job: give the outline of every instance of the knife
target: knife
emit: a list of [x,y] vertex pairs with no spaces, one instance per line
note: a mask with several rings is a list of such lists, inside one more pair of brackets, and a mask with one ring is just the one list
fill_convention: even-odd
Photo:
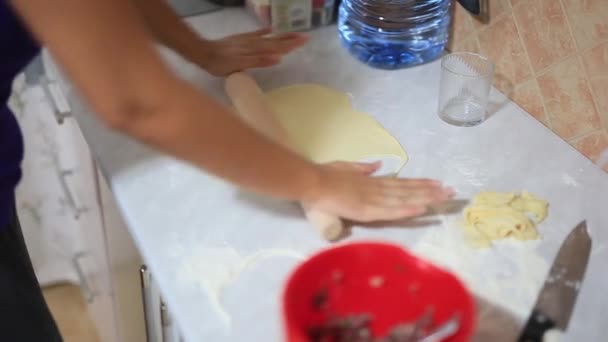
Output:
[[518,340],[520,342],[541,342],[545,333],[549,330],[557,329],[563,331],[567,329],[570,317],[576,302],[577,296],[583,281],[585,272],[590,254],[592,242],[587,229],[586,220],[576,226],[569,234],[561,246],[551,268],[543,286],[538,296],[537,301],[527,322]]
[[477,0],[458,0],[459,4],[464,8],[472,14],[477,15],[479,15],[481,11],[481,2],[483,1]]
[[460,5],[470,13],[474,16],[474,18],[485,24],[488,24],[490,19],[490,13],[489,6],[490,8],[489,0],[457,0]]

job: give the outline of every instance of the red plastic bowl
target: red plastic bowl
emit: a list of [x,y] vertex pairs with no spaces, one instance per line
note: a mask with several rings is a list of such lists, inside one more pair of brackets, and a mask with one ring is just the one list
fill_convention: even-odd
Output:
[[[473,331],[474,323],[474,301],[467,289],[454,275],[409,253],[397,245],[377,242],[365,242],[345,244],[322,251],[298,266],[289,278],[283,294],[283,319],[286,338],[288,342],[309,342],[308,332],[311,327],[327,321],[330,315],[342,316],[365,313],[370,314],[373,318],[370,328],[374,337],[385,337],[392,328],[399,324],[412,322],[421,317],[428,307],[433,307],[431,328],[446,321],[456,312],[460,313],[460,327],[458,333],[444,341],[453,342],[469,341]],[[323,293],[324,300],[323,309],[319,309],[318,296]]]

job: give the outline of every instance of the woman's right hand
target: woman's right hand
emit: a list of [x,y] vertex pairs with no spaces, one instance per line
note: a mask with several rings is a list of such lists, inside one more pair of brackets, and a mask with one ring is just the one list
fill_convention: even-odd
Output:
[[411,179],[387,177],[372,177],[371,175],[380,167],[380,163],[358,163],[336,162],[319,166],[320,170],[319,183],[309,191],[304,202],[311,207],[352,220],[366,222],[380,220],[393,220],[421,215],[425,213],[429,205],[438,204],[450,199],[454,194],[454,190],[442,186],[440,182],[428,179]]

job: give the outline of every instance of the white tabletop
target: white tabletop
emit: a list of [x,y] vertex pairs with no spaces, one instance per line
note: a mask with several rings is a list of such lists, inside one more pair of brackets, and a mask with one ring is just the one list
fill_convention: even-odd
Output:
[[[369,68],[354,60],[341,47],[334,26],[313,31],[310,44],[274,68],[256,72],[255,76],[264,89],[305,82],[320,83],[351,94],[355,108],[373,114],[399,141],[411,157],[400,177],[435,177],[454,187],[464,200],[482,190],[518,191],[526,189],[551,202],[549,217],[539,228],[543,238],[540,242],[503,242],[488,250],[474,250],[463,242],[456,221],[460,215],[459,211],[429,217],[405,224],[396,223],[373,229],[356,228],[348,241],[367,239],[392,241],[430,258],[454,271],[476,293],[508,309],[523,319],[532,307],[550,264],[565,236],[581,219],[586,219],[595,243],[586,276],[565,340],[598,341],[605,338],[608,309],[608,280],[604,264],[608,257],[608,177],[600,169],[498,92],[493,94],[493,115],[482,125],[470,129],[446,125],[436,115],[440,62],[398,71],[382,71]],[[188,165],[150,150],[105,128],[81,105],[76,105],[77,119],[112,188],[131,233],[153,274],[187,341],[277,341],[281,340],[280,294],[288,272],[303,258],[327,245],[306,222],[296,206],[243,192]],[[235,8],[190,19],[196,29],[210,37],[253,29],[256,23],[241,10]],[[167,54],[167,58],[178,73],[207,91],[225,100],[220,82],[173,55]]]

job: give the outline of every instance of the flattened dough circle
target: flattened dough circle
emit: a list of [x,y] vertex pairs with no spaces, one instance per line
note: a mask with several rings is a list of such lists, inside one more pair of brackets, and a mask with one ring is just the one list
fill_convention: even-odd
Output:
[[276,89],[266,94],[267,101],[273,109],[279,121],[287,132],[293,145],[305,157],[317,163],[324,163],[338,160],[343,161],[355,161],[375,159],[381,160],[385,158],[399,161],[392,163],[393,173],[397,173],[407,162],[407,155],[399,142],[368,114],[354,111],[347,95],[327,87],[313,84],[299,84]]

